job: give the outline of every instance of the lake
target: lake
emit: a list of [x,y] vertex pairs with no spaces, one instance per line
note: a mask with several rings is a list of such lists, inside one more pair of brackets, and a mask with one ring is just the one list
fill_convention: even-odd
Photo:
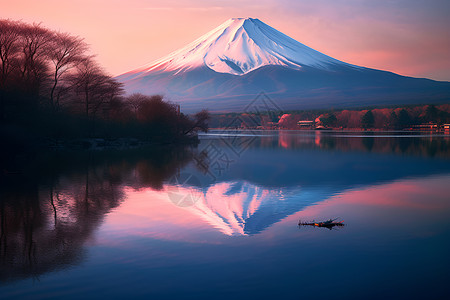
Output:
[[[6,160],[0,183],[0,299],[99,298],[213,299],[439,299],[449,294],[450,260],[450,136],[446,135],[398,132],[266,131],[213,131],[201,136],[197,147],[58,153],[39,153],[32,157]],[[335,219],[345,225],[333,227],[299,226],[299,222],[320,222]]]

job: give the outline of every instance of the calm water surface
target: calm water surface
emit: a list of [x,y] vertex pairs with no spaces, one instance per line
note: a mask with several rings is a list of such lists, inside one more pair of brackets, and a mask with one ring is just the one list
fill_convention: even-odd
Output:
[[[0,299],[97,298],[214,299],[442,299],[450,294],[450,141],[449,135],[423,135],[407,133],[261,132],[229,132],[204,134],[198,147],[155,151],[100,152],[59,154],[47,153],[38,155],[32,160],[7,162],[0,182]],[[332,229],[298,226],[298,221],[323,221],[332,218],[343,219],[345,226]]]

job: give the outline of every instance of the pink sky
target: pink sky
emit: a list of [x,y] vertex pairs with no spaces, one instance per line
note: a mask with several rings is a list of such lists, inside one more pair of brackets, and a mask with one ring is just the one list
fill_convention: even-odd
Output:
[[249,1],[241,0],[180,0],[176,1],[128,0],[80,0],[76,1],[54,0],[0,0],[1,17],[30,22],[42,22],[45,26],[84,37],[104,68],[113,75],[118,75],[151,62],[189,43],[232,17],[250,17],[257,18],[306,45],[342,61],[358,65],[395,72],[404,75],[450,81],[450,23],[447,19],[450,14],[450,0],[399,0],[395,1],[385,0],[378,1],[366,0],[322,0],[308,1],[268,0]]
[[[245,224],[225,223],[223,218],[229,221],[233,220],[233,213],[243,209],[243,200],[250,195],[245,192],[232,195],[226,194],[230,187],[229,183],[219,183],[210,187],[205,196],[198,200],[193,206],[185,207],[176,206],[169,198],[167,190],[156,191],[149,189],[137,191],[130,189],[125,190],[127,198],[123,203],[107,216],[101,228],[102,234],[97,235],[100,242],[111,245],[125,237],[142,236],[165,240],[172,240],[196,243],[223,243],[229,241],[228,237],[232,235],[236,237],[247,235],[237,229]],[[260,233],[262,239],[276,239],[284,236],[287,232],[298,231],[297,221],[326,220],[332,217],[338,217],[346,223],[382,227],[391,229],[399,224],[417,227],[416,234],[421,235],[429,233],[429,228],[423,227],[423,221],[445,219],[450,206],[447,198],[450,191],[448,184],[449,176],[435,176],[419,179],[405,179],[385,184],[362,187],[344,191],[325,200],[306,207],[300,211],[270,226]],[[261,198],[251,196],[258,202],[252,214],[258,211],[259,200],[271,195],[279,196],[278,191],[261,188],[264,192]],[[189,193],[189,188],[181,188],[178,192]],[[120,243],[116,246],[124,246]]]

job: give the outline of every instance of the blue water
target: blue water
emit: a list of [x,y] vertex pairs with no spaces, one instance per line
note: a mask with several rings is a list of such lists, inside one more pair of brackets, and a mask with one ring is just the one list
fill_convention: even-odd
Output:
[[[213,299],[441,299],[450,293],[447,282],[450,274],[450,140],[449,135],[428,135],[408,133],[276,132],[234,132],[204,134],[198,147],[147,153],[91,153],[62,155],[55,162],[44,159],[28,172],[12,172],[2,178],[0,205],[1,236],[0,243],[0,299],[99,298]],[[330,229],[307,226],[298,226],[298,222],[321,221],[336,219],[346,225]]]

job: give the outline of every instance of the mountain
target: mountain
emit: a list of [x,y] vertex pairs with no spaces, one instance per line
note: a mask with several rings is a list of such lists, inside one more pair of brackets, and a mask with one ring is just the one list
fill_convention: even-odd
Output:
[[[184,207],[184,209],[200,218],[214,228],[226,235],[233,236],[258,234],[274,224],[318,202],[323,201],[332,196],[336,191],[330,188],[322,188],[318,187],[304,188],[296,187],[271,189],[255,185],[249,182],[233,181],[235,182],[219,182],[207,187],[202,190],[199,189],[195,191],[196,202],[191,206]],[[175,188],[178,193],[184,195],[191,194],[195,187],[185,187],[179,186]],[[169,198],[173,197],[174,187],[168,187]]]
[[[209,161],[201,163],[207,165],[206,169],[200,165],[197,157],[163,185],[167,196],[166,200],[194,215],[219,231],[227,235],[256,235],[285,219],[334,196],[344,194],[348,191],[359,190],[398,183],[407,178],[424,178],[448,174],[450,166],[448,141],[432,142],[427,137],[410,139],[377,136],[372,142],[366,136],[343,138],[341,134],[323,131],[313,133],[295,134],[291,132],[253,132],[257,138],[248,143],[249,132],[235,132],[219,130],[212,130],[208,135],[200,136],[199,153],[208,153]],[[343,217],[330,211],[330,215],[316,217],[330,218]],[[238,148],[230,149],[229,142],[233,142]],[[171,222],[180,224],[180,217]],[[222,159],[216,154],[224,155]],[[297,226],[294,220],[292,227]],[[230,161],[228,165],[223,161]]]
[[116,78],[124,83],[127,93],[139,92],[147,94],[163,94],[171,101],[181,103],[183,110],[191,111],[206,108],[215,111],[241,111],[258,95],[263,92],[282,109],[306,109],[328,107],[349,107],[375,105],[434,103],[441,103],[450,101],[450,83],[402,76],[393,73],[356,66],[335,59],[310,48],[256,19],[248,18],[233,18],[184,47],[150,64],[121,75]]

